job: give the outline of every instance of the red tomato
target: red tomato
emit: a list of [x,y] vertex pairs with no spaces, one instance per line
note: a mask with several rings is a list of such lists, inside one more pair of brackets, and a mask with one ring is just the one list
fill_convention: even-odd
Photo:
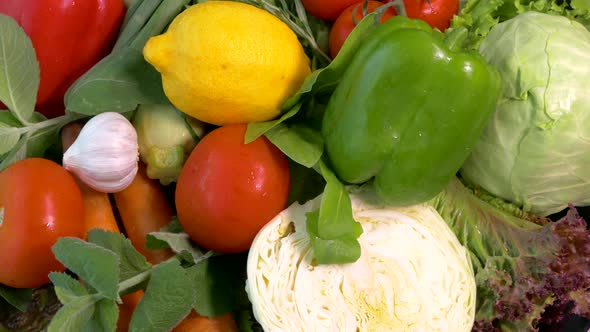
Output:
[[190,238],[202,247],[223,253],[236,253],[248,250],[257,232],[285,207],[290,185],[290,176],[287,157],[265,137],[261,137],[248,144],[243,143],[246,125],[228,125],[213,130],[200,141],[192,152],[182,169],[177,182],[175,197],[178,220]]
[[[362,1],[352,5],[347,8],[338,16],[331,29],[329,37],[330,54],[332,58],[336,57],[344,42],[351,32],[356,26],[356,22],[360,21],[364,16],[363,11],[364,2]],[[389,7],[383,14],[380,20],[381,23],[390,18],[396,15],[396,11],[393,7]],[[383,3],[378,1],[369,0],[367,6],[368,13],[372,13],[377,8],[383,5]],[[353,14],[356,9],[355,20],[353,20]]]
[[82,238],[84,235],[83,204],[81,192],[72,175],[58,164],[48,160],[39,158],[29,158],[13,164],[0,173],[0,283],[17,288],[29,288],[41,286],[49,282],[48,274],[53,271],[65,271],[65,267],[54,257],[51,248],[59,237],[73,236]]
[[302,3],[307,12],[314,16],[323,20],[334,21],[344,9],[360,0],[302,0]]
[[[451,21],[454,15],[458,14],[459,8],[459,0],[405,0],[403,1],[405,8],[407,17],[411,18],[420,19],[429,24],[432,28],[436,28],[442,31],[449,27]],[[393,0],[385,0],[386,3]]]

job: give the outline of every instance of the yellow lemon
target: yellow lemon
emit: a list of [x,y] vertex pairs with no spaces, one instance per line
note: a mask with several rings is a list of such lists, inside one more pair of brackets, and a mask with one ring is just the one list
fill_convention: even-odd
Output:
[[188,7],[175,18],[165,33],[150,38],[143,49],[144,58],[161,73],[164,91],[169,100],[181,111],[202,121],[217,125],[253,122],[270,120],[278,116],[283,103],[299,89],[304,80],[310,73],[310,62],[295,34],[284,22],[266,11],[251,5],[230,1],[208,1]]

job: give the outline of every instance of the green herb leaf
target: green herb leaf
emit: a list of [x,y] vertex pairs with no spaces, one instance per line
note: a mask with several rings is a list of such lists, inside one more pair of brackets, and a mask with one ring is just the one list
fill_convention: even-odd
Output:
[[11,127],[21,127],[22,125],[14,116],[10,111],[6,110],[0,110],[0,123],[6,124],[7,125]]
[[84,282],[97,291],[100,295],[112,300],[119,300],[118,288],[119,266],[119,257],[112,251],[99,246],[93,243],[90,243],[77,238],[68,237],[64,237],[59,239],[52,248],[56,258],[61,262],[70,270],[78,275]]
[[55,292],[58,298],[62,304],[66,304],[79,297],[83,296],[88,295],[88,291],[84,288],[80,282],[67,274],[62,272],[52,272],[48,275],[54,287]]
[[27,144],[28,134],[19,139],[16,145],[14,145],[8,153],[2,156],[3,158],[0,163],[0,171],[1,171],[13,163],[19,160],[26,158],[27,154],[27,147],[26,142]]
[[113,252],[119,257],[119,281],[127,280],[128,279],[151,268],[151,264],[147,262],[146,258],[137,251],[129,240],[119,233],[111,232],[100,229],[91,229],[87,234],[88,242],[96,244]]
[[0,111],[0,155],[7,153],[17,144],[20,138],[21,134],[18,129],[21,125],[20,123],[14,116],[10,111],[2,110],[4,111]]
[[119,314],[119,310],[117,305],[115,301],[107,299],[102,299],[95,303],[95,309],[92,317],[84,327],[83,332],[110,331],[115,331],[117,326],[117,322]]
[[319,210],[314,211],[306,214],[306,227],[309,234],[316,259],[319,264],[331,264],[350,263],[355,261],[360,257],[361,251],[360,245],[357,239],[362,233],[362,228],[360,224],[354,220],[350,198],[344,186],[325,164],[320,159],[319,166],[320,172],[326,181],[326,185],[322,196]]
[[148,63],[144,59],[141,51],[131,48],[124,48],[119,51],[112,53],[90,69],[69,88],[64,98],[67,112],[74,112],[89,115],[95,115],[103,112],[112,111],[121,113],[132,111],[140,104],[159,104],[168,102],[162,88],[160,74]]
[[36,100],[40,79],[40,71],[35,52],[30,39],[14,19],[6,15],[0,14],[0,62],[0,99],[13,113],[18,120],[23,124],[27,124],[35,108]]
[[100,300],[100,296],[95,295],[88,295],[76,298],[64,305],[55,315],[48,327],[48,332],[78,331],[82,331],[84,327],[93,316],[95,309],[95,305],[98,300]]
[[277,119],[264,122],[254,122],[248,124],[245,136],[244,143],[247,144],[253,141],[278,125],[282,123],[292,117],[299,112],[301,107],[302,103],[298,103],[280,117]]
[[244,289],[245,285],[242,276],[245,266],[245,262],[240,255],[222,255],[212,257],[186,269],[192,281],[192,287],[195,292],[194,309],[201,315],[211,317],[223,314],[233,310],[239,305],[236,300],[239,296],[239,290]]
[[212,252],[206,254],[193,244],[189,238],[188,234],[184,233],[156,232],[152,232],[147,235],[146,243],[146,247],[150,249],[159,249],[170,248],[173,252],[181,255],[186,261],[196,263],[211,256]]
[[326,186],[322,196],[319,214],[318,233],[319,238],[330,239],[339,238],[343,236],[350,236],[357,239],[362,233],[362,227],[358,222],[354,220],[353,215],[351,201],[348,192],[344,186],[335,175],[324,163],[320,161],[319,166],[322,175],[326,181]]
[[296,124],[289,126],[285,124],[279,124],[264,134],[268,139],[292,160],[306,167],[313,167],[321,158],[323,151],[323,140],[321,134],[308,126],[301,124]]
[[191,280],[185,271],[177,260],[171,260],[160,264],[154,267],[150,281],[141,300],[138,304],[133,314],[129,328],[129,332],[156,332],[169,330],[180,322],[190,311],[193,305],[194,297],[194,293]]
[[317,229],[319,222],[319,209],[306,214],[306,227],[309,234],[316,261],[320,264],[341,264],[354,262],[360,257],[361,251],[360,245],[354,236],[344,236],[340,238],[328,239],[323,239],[318,236]]
[[32,297],[32,289],[19,289],[10,287],[0,284],[0,297],[4,298],[7,302],[22,312],[26,312],[28,306],[31,301]]
[[20,138],[20,133],[18,132],[18,128],[12,127],[7,124],[0,122],[0,154],[4,154],[10,151],[18,142]]

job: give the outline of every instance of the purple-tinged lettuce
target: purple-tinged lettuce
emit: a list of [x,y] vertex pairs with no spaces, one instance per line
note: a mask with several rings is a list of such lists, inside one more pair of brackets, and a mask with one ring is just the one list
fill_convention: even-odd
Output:
[[590,233],[585,222],[578,214],[574,207],[570,207],[566,216],[556,222],[547,222],[543,225],[515,216],[499,206],[481,199],[455,178],[446,190],[431,202],[454,231],[462,244],[471,252],[477,286],[477,307],[474,331],[536,331],[540,323],[556,323],[571,313],[590,318]]

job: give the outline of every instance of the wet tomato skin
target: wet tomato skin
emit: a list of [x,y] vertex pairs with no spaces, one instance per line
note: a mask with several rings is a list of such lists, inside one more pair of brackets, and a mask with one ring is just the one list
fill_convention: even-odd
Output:
[[264,225],[285,208],[290,184],[290,177],[288,161],[285,155],[264,136],[247,144],[243,144],[246,125],[221,126],[207,134],[197,145],[185,163],[177,181],[175,196],[178,220],[191,239],[204,248],[223,253],[236,253],[248,250],[256,234]]
[[0,172],[0,263],[0,283],[14,288],[33,288],[49,283],[48,273],[55,271],[64,271],[65,267],[56,259],[51,249],[59,237],[69,236],[83,238],[84,233],[82,193],[72,175],[57,163],[46,159],[36,158],[28,158],[15,163]]

